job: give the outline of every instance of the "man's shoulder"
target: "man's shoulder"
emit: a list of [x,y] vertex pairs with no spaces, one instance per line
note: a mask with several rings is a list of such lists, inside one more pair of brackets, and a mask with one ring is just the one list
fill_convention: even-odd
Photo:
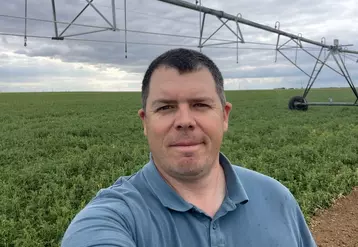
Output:
[[134,210],[133,206],[132,208],[133,203],[142,203],[143,201],[142,195],[138,187],[140,187],[139,182],[138,176],[140,176],[140,171],[127,176],[122,176],[118,177],[116,181],[107,188],[100,189],[90,202],[89,202],[87,206],[94,204],[99,205],[105,205],[112,206],[112,201],[115,206],[121,205],[121,210],[125,207],[129,209]]
[[[140,200],[140,194],[129,180],[130,180],[131,176],[124,176],[118,178],[115,183],[106,188],[100,189],[80,212],[74,220],[81,216],[84,217],[90,217],[97,214],[101,211],[106,211],[114,215],[123,215],[127,220],[132,218],[132,210],[129,205],[132,205],[131,200]],[[131,222],[126,222],[129,224]]]
[[[72,220],[63,237],[63,246],[75,246],[75,242],[82,244],[88,241],[94,241],[94,236],[98,236],[98,241],[108,238],[117,238],[117,241],[134,241],[136,237],[134,234],[135,230],[135,219],[138,215],[142,215],[144,209],[139,205],[145,205],[145,201],[140,193],[132,181],[137,175],[137,173],[130,176],[121,176],[111,186],[99,190],[96,194],[87,204],[87,205],[78,212]],[[112,233],[117,233],[116,237],[111,236]]]
[[289,199],[287,197],[294,199],[290,191],[286,186],[276,179],[270,176],[254,170],[238,165],[232,164],[233,169],[240,180],[245,189],[251,197],[254,195],[259,195],[263,194],[277,196],[282,198]]
[[245,167],[240,164],[234,164],[230,165],[232,166],[234,170],[241,180],[248,180],[257,183],[268,183],[274,186],[280,186],[282,185],[279,181],[272,177],[258,171],[248,168]]
[[305,220],[304,216],[296,199],[289,189],[279,181],[274,178],[259,172],[234,164],[232,166],[247,194],[249,199],[251,202],[247,208],[254,215],[260,212],[260,220],[265,220],[272,224],[276,224],[275,227],[280,230],[279,225],[286,226],[281,229],[285,229],[289,225],[291,234],[293,234],[299,246],[308,246],[312,247],[316,246],[314,239],[311,234]]

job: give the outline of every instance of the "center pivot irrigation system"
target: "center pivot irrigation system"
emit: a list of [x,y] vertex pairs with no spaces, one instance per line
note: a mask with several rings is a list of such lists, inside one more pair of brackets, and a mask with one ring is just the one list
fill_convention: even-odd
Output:
[[[237,63],[239,55],[239,43],[263,44],[264,43],[246,42],[240,28],[240,24],[249,26],[269,32],[277,34],[277,42],[275,46],[276,55],[275,62],[277,61],[277,54],[279,53],[308,77],[308,82],[302,96],[295,96],[290,99],[288,103],[289,110],[307,110],[309,105],[326,106],[358,106],[358,94],[341,54],[347,55],[352,54],[358,54],[358,51],[349,50],[345,47],[350,45],[340,45],[338,39],[334,40],[333,45],[327,45],[324,37],[319,42],[302,37],[302,34],[296,35],[280,30],[280,22],[275,22],[275,27],[271,27],[247,20],[242,18],[241,14],[233,15],[217,10],[203,6],[200,0],[195,0],[194,4],[187,1],[179,0],[155,0],[198,12],[200,23],[199,37],[195,37],[171,34],[166,34],[131,30],[127,29],[127,0],[124,0],[124,21],[125,25],[124,29],[118,28],[116,24],[116,7],[115,0],[111,0],[112,18],[112,23],[94,6],[93,0],[86,0],[86,5],[71,22],[57,21],[56,7],[55,0],[51,0],[53,20],[47,20],[36,18],[29,18],[27,15],[27,0],[25,0],[25,17],[15,16],[0,14],[0,17],[23,19],[25,20],[25,34],[17,34],[0,32],[0,35],[7,35],[24,37],[24,45],[27,46],[27,37],[51,39],[54,40],[75,40],[96,41],[96,40],[77,39],[71,37],[87,34],[108,31],[124,31],[125,35],[125,42],[119,42],[111,41],[114,43],[125,43],[125,56],[127,59],[127,44],[160,45],[168,45],[166,44],[157,44],[134,42],[127,42],[127,32],[131,32],[155,35],[162,35],[176,37],[195,38],[199,40],[198,48],[211,47],[232,44],[236,44],[237,56]],[[306,98],[313,85],[324,66],[343,76],[348,83],[356,99],[354,103],[340,102],[308,102]],[[296,61],[297,59],[297,49],[301,49],[316,60],[315,64],[310,74],[305,72],[298,64],[283,53],[287,46],[290,42],[294,43],[296,48]],[[54,30],[55,36],[51,36],[27,35],[27,20],[50,22],[54,24]],[[107,27],[74,23],[89,6],[95,10],[108,25]],[[202,37],[205,25],[205,21],[207,14],[215,17],[223,24],[207,38]],[[225,25],[236,37],[235,41],[231,40],[217,39],[211,38]],[[97,28],[97,30],[75,34],[64,35],[70,26],[80,26],[84,27]],[[319,56],[315,56],[304,47],[303,43],[311,44],[320,48]],[[327,61],[332,56],[340,71],[337,70],[328,65]],[[58,24],[65,24],[68,26],[60,33],[59,33]],[[237,26],[235,31],[227,24],[229,21],[234,22]],[[290,39],[282,44],[280,38],[285,37]],[[210,40],[222,41],[212,44],[206,44]]]

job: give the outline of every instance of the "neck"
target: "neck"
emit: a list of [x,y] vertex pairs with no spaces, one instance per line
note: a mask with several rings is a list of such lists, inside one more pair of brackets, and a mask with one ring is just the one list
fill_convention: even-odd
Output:
[[169,184],[183,199],[199,208],[209,215],[209,216],[213,217],[221,205],[224,199],[226,191],[226,185],[224,172],[222,167],[218,162],[206,176],[199,179],[195,181],[187,181],[179,180],[169,176],[162,175]]

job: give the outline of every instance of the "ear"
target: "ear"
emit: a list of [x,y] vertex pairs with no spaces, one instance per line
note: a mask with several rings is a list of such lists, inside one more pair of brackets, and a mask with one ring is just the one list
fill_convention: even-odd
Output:
[[228,102],[226,102],[223,113],[223,117],[224,131],[225,132],[228,130],[229,116],[232,109],[232,104]]
[[143,127],[144,135],[147,136],[147,131],[146,124],[145,119],[146,121],[146,115],[144,110],[143,109],[139,109],[141,110],[138,110],[138,115],[140,118],[142,122]]

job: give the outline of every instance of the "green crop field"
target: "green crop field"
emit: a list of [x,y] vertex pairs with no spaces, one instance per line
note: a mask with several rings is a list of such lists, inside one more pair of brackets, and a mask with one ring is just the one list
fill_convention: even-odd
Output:
[[[75,214],[94,196],[99,189],[111,185],[119,176],[131,174],[139,169],[147,162],[149,157],[147,144],[137,112],[140,107],[140,93],[37,93],[9,94],[1,93],[0,101],[0,246],[33,247],[48,247],[57,246],[66,228]],[[305,112],[288,110],[287,104],[290,97],[302,94],[302,90],[269,90],[267,91],[227,91],[227,98],[233,105],[230,121],[229,130],[224,139],[222,150],[233,163],[244,166],[276,178],[290,189],[297,199],[308,221],[317,208],[325,208],[330,205],[332,198],[348,193],[358,182],[358,107],[311,107]],[[335,101],[353,101],[354,97],[350,89],[315,89],[310,92],[308,99],[315,101],[327,101],[330,96]]]

